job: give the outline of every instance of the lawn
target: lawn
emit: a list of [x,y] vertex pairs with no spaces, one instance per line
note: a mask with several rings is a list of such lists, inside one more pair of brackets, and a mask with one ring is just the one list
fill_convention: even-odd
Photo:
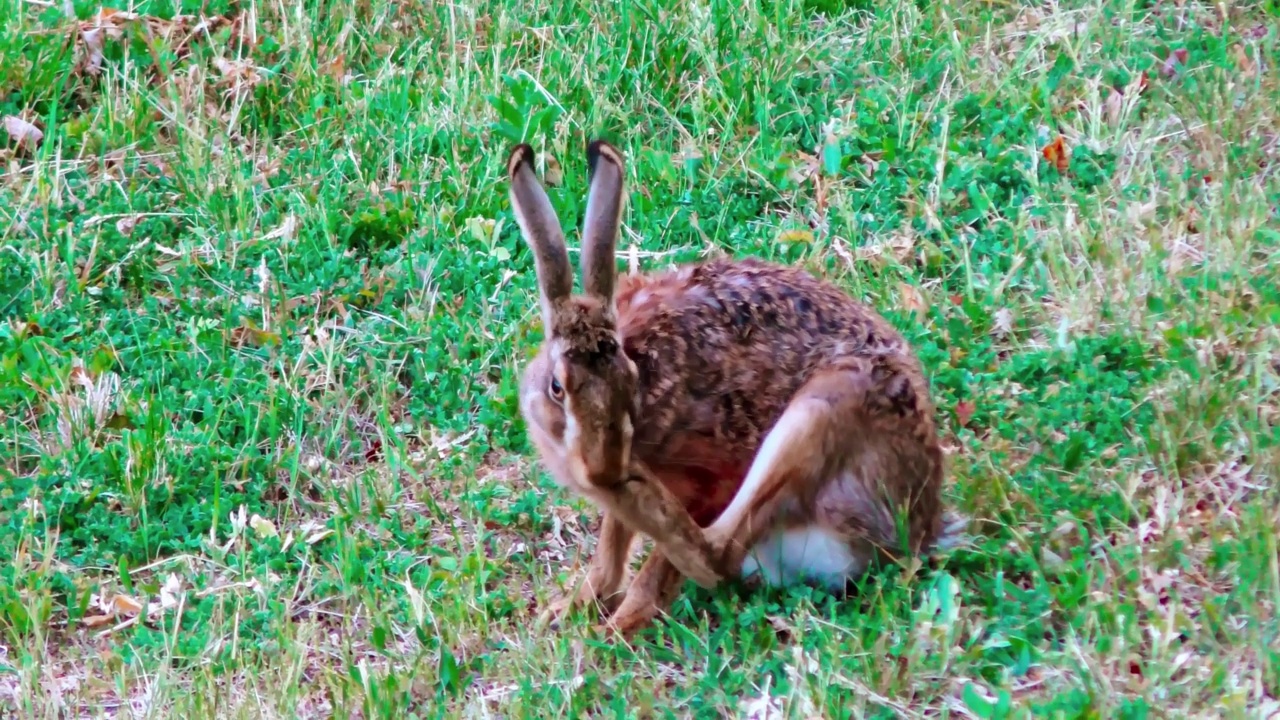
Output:
[[[564,2],[366,0],[335,2],[0,0],[0,716],[28,718],[826,717],[1260,718],[1280,713],[1280,261],[1280,5],[1259,3],[756,0]],[[516,405],[519,372],[541,339],[532,260],[509,210],[503,160],[516,141],[534,145],[575,254],[586,186],[585,143],[594,135],[610,139],[628,155],[630,189],[620,255],[646,271],[723,253],[796,263],[837,282],[902,328],[927,368],[948,453],[947,502],[971,518],[969,543],[941,558],[878,570],[845,597],[814,589],[687,588],[670,613],[626,644],[601,633],[587,608],[556,632],[535,625],[539,610],[585,570],[598,518],[591,506],[558,490],[537,464]]]

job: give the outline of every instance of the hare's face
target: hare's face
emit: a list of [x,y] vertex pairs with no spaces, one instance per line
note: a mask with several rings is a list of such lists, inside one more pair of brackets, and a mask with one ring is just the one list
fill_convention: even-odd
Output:
[[590,486],[608,486],[622,482],[630,459],[637,380],[637,368],[615,343],[613,352],[585,356],[573,351],[561,352],[554,366],[547,392],[552,401],[560,403],[565,416],[563,440],[569,471]]
[[566,327],[560,323],[525,371],[521,385],[521,407],[532,437],[556,479],[562,484],[580,490],[621,482],[629,462],[638,378],[636,366],[624,352],[616,332],[607,324],[590,327]]

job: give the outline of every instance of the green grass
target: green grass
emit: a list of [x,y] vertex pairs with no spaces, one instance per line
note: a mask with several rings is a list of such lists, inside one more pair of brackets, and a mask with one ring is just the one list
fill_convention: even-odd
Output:
[[[1280,506],[1273,486],[1280,466],[1280,18],[1276,3],[956,3],[724,2],[518,3],[142,1],[95,35],[92,4],[0,0],[0,111],[41,129],[38,144],[0,131],[0,715],[24,717],[754,717],[1263,717],[1280,711]],[[518,236],[502,177],[507,147],[525,139],[564,168],[553,198],[575,244],[585,185],[584,140],[601,134],[627,151],[631,188],[622,248],[650,270],[720,252],[799,263],[838,282],[904,329],[927,365],[950,455],[949,501],[974,518],[975,541],[941,563],[877,573],[846,599],[807,589],[686,591],[669,615],[628,645],[606,642],[585,610],[558,634],[533,627],[538,609],[584,569],[596,513],[556,489],[536,465],[517,411],[517,373],[539,341],[531,255]],[[1069,158],[1045,152],[1060,136]]]

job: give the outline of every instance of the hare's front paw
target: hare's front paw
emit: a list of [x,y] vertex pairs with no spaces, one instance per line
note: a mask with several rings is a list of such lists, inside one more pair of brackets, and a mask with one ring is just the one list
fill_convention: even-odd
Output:
[[600,597],[590,589],[589,584],[585,584],[575,591],[570,591],[559,596],[548,604],[539,615],[537,625],[553,630],[558,630],[564,620],[575,607],[597,604],[605,615],[611,614],[620,602],[622,597],[622,593],[613,593],[606,597]]
[[735,564],[735,559],[739,549],[732,536],[710,527],[704,534],[704,538],[710,549],[711,556],[716,564],[716,568],[723,576],[728,577],[736,575],[740,561]]
[[720,532],[713,530],[709,530],[705,537],[710,546],[716,569],[727,578],[741,579],[745,562],[752,550],[744,544],[740,536],[730,532]]
[[700,586],[706,589],[714,588],[724,580],[723,575],[716,568],[718,557],[711,546],[702,546],[698,551],[677,556],[668,555],[669,560],[678,568],[680,572]]

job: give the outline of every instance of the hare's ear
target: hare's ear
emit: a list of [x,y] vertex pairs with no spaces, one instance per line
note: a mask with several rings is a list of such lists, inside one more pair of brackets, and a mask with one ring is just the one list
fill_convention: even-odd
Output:
[[598,298],[607,305],[612,305],[616,275],[615,250],[620,227],[624,184],[624,160],[621,152],[604,140],[595,140],[588,145],[587,154],[590,171],[590,186],[583,232],[581,264],[584,292]]
[[572,293],[573,279],[562,228],[547,195],[534,170],[534,152],[528,144],[522,143],[513,148],[508,158],[507,169],[510,185],[510,201],[523,237],[534,253],[539,284],[544,331],[551,333],[555,309]]

